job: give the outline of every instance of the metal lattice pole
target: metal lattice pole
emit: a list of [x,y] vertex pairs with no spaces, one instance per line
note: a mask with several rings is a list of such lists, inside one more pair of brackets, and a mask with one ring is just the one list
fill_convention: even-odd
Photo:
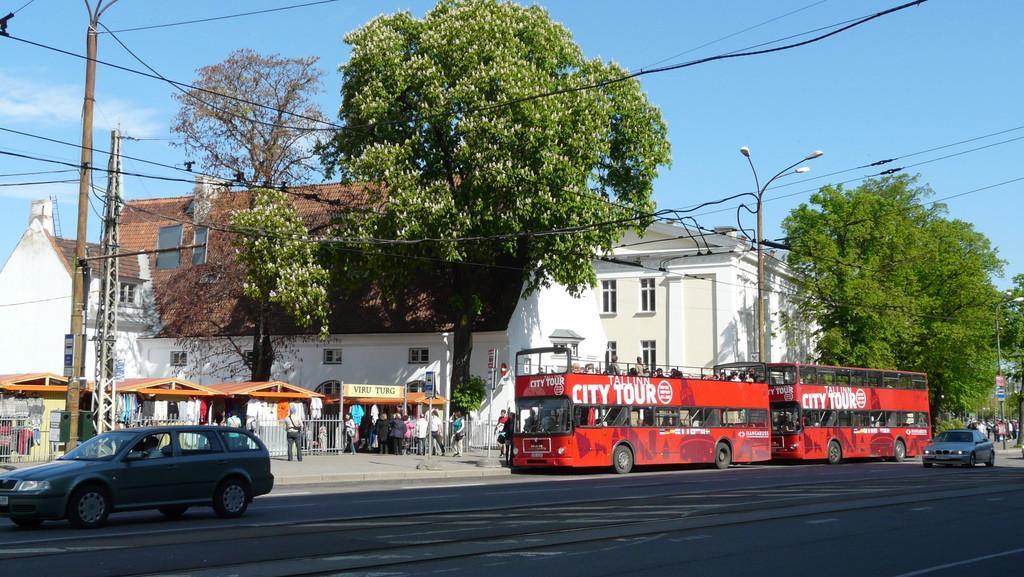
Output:
[[117,335],[117,317],[119,294],[118,260],[115,256],[119,247],[119,218],[121,198],[121,179],[120,134],[116,129],[111,136],[111,152],[108,165],[108,184],[106,196],[101,247],[103,258],[100,292],[97,313],[96,360],[96,390],[93,396],[97,432],[113,430],[117,422],[115,368],[115,347]]

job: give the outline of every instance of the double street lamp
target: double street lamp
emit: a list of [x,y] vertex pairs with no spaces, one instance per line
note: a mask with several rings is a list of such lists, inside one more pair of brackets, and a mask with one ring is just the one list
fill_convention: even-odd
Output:
[[[997,342],[997,387],[1002,383],[1004,387],[1003,392],[1005,397],[1005,381],[1002,380],[1002,364],[1000,334],[1000,316],[1003,305],[1007,303],[1019,303],[1024,302],[1024,296],[1012,298],[1005,296],[999,300],[996,306],[995,323]],[[1005,399],[999,399],[1000,403],[1000,418],[1004,428],[1006,427],[1004,406],[1005,404]],[[1002,448],[1006,450],[1006,436],[1004,433],[1002,443]]]
[[796,168],[798,164],[815,159],[823,155],[823,151],[817,150],[812,152],[799,161],[788,166],[777,173],[762,186],[751,158],[750,148],[744,146],[740,148],[741,154],[747,159],[754,177],[757,190],[756,195],[756,237],[755,244],[757,252],[757,301],[756,306],[757,318],[758,362],[770,362],[770,352],[766,347],[766,332],[764,299],[765,283],[763,237],[763,197],[765,192],[774,181],[788,175],[808,172],[811,168],[804,166]]

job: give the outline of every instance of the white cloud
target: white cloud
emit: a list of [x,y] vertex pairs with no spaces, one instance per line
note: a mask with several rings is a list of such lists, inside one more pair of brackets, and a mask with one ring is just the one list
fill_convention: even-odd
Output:
[[[23,186],[0,187],[0,198],[19,199],[26,199],[31,200],[55,197],[61,202],[73,207],[77,206],[78,190],[78,181],[67,183]],[[66,175],[53,175],[54,180],[74,179],[78,176],[74,173],[66,173]],[[46,177],[41,175],[40,179]]]
[[[7,75],[0,71],[0,121],[10,124],[40,124],[53,126],[80,123],[82,103],[82,87],[70,84],[50,84]],[[106,97],[101,92],[97,96],[94,118],[94,124],[97,129],[110,130],[119,125],[125,133],[138,137],[147,137],[159,134],[166,128],[166,124],[157,120],[158,112],[154,109],[138,105],[124,99]]]

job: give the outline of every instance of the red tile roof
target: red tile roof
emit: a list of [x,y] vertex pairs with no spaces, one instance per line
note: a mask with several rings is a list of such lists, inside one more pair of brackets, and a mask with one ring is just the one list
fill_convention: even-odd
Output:
[[[253,329],[252,303],[242,292],[244,277],[242,267],[233,258],[232,233],[210,228],[207,241],[207,263],[193,266],[191,249],[182,249],[179,268],[156,270],[156,255],[148,255],[157,307],[163,324],[158,336],[175,338],[250,334]],[[454,294],[449,269],[441,266],[432,273],[421,274],[398,298],[386,299],[372,280],[360,291],[332,295],[330,329],[333,334],[438,332],[452,330],[454,322],[449,303]],[[129,201],[122,212],[121,243],[123,252],[156,249],[159,229],[164,226],[183,225],[183,245],[192,244],[193,234],[192,196]],[[367,209],[371,202],[366,187],[333,183],[289,188],[289,198],[313,235],[323,233],[333,218],[344,212]],[[505,330],[519,296],[522,280],[520,272],[500,269],[480,270],[492,281],[482,297],[485,306],[474,329],[480,331]],[[227,224],[233,211],[247,208],[251,196],[249,191],[224,191],[215,195],[206,223]],[[317,328],[300,328],[281,311],[275,309],[270,316],[272,333],[279,335],[317,334]]]
[[[77,250],[76,240],[52,236],[48,235],[58,253],[62,258],[65,266],[70,274],[72,272]],[[139,265],[137,256],[120,258],[119,263],[118,278],[124,280],[135,280],[141,278]],[[90,258],[101,254],[100,246],[95,243],[86,243],[86,255]],[[100,263],[94,261],[95,269],[99,269]]]

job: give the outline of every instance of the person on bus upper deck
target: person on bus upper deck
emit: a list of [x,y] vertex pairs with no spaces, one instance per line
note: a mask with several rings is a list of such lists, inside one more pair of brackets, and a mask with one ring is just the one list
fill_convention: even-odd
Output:
[[636,360],[636,370],[638,375],[642,375],[646,373],[646,370],[641,357],[639,355]]
[[654,376],[659,377],[664,377],[663,369],[659,367],[659,368],[656,369],[655,372]]
[[673,368],[670,373],[670,377],[675,378],[680,378],[683,376],[681,371],[677,368]]
[[606,374],[613,375],[619,375],[618,358],[616,354],[611,357],[611,361],[606,367]]

